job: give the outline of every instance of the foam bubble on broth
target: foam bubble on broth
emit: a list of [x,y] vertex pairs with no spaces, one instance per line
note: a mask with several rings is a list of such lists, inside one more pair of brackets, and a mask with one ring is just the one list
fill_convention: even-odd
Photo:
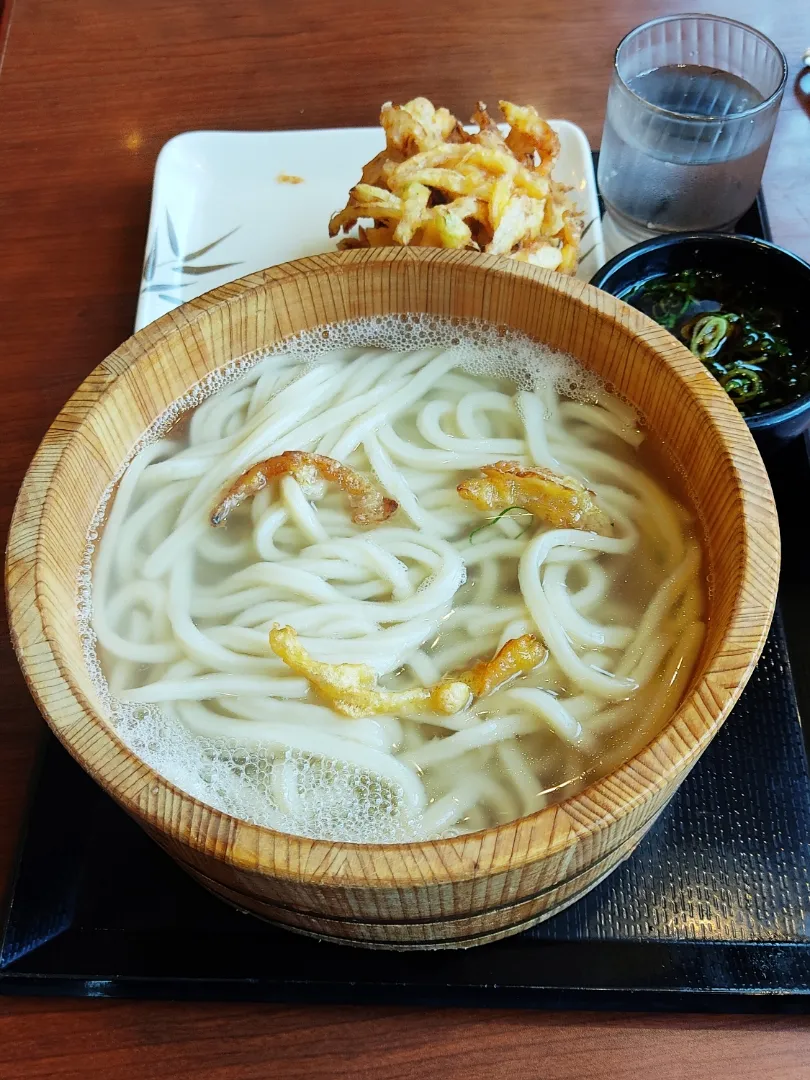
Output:
[[[361,843],[397,843],[421,838],[419,818],[406,791],[395,781],[351,762],[333,761],[300,748],[260,745],[254,740],[214,737],[190,730],[177,713],[152,704],[132,704],[119,701],[111,693],[100,662],[93,618],[92,563],[109,502],[123,473],[140,450],[166,435],[179,419],[220,390],[234,385],[267,357],[287,354],[299,363],[298,376],[338,350],[376,347],[398,352],[435,348],[450,350],[457,356],[457,369],[469,375],[510,380],[516,388],[534,392],[548,386],[567,400],[587,404],[605,401],[608,392],[601,380],[574,360],[520,334],[474,320],[445,320],[429,316],[396,314],[316,329],[278,343],[273,349],[242,357],[207,377],[171,405],[145,433],[104,494],[88,534],[88,544],[79,579],[79,620],[86,662],[102,706],[116,732],[134,754],[183,791],[220,811],[253,823],[304,836]],[[436,829],[431,835],[451,835],[476,826],[474,812],[462,828]],[[430,583],[428,576],[417,585],[416,594],[423,593]],[[625,403],[625,419],[634,414]]]
[[[169,717],[157,707],[136,707],[117,702],[111,714],[115,730],[131,751],[185,793],[235,818],[290,834],[330,840],[370,844],[406,842],[413,839],[416,823],[402,804],[401,792],[366,770],[299,751],[246,746],[237,741],[196,736],[174,717]],[[295,780],[300,798],[298,812],[280,811],[273,797],[273,769],[279,765]]]

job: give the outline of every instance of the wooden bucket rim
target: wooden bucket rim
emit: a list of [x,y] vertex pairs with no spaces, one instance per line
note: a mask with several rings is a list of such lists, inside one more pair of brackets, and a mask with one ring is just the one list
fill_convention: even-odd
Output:
[[[148,363],[153,348],[218,307],[226,307],[249,292],[266,292],[291,278],[350,273],[371,264],[445,263],[490,275],[528,279],[544,289],[564,294],[586,311],[620,320],[628,337],[660,334],[662,328],[618,299],[584,282],[499,256],[436,249],[380,248],[328,253],[270,267],[217,288],[173,310],[132,336],[92,371],[61,409],[33,458],[20,490],[10,528],[6,572],[6,590],[13,644],[30,691],[52,731],[93,778],[134,816],[162,833],[239,870],[329,888],[393,888],[455,883],[512,870],[552,855],[613,823],[656,795],[674,778],[683,777],[716,733],[740,695],[764,647],[776,599],[779,570],[778,520],[765,468],[757,452],[742,460],[737,441],[750,448],[754,442],[735,406],[688,349],[680,345],[678,378],[684,381],[729,454],[744,524],[742,569],[733,614],[709,663],[664,727],[632,757],[576,795],[506,824],[449,839],[375,845],[311,839],[244,822],[193,798],[136,757],[72,681],[58,645],[49,639],[39,603],[33,620],[20,618],[15,600],[23,600],[26,584],[12,566],[12,551],[35,524],[39,546],[41,525],[47,525],[49,494],[67,445],[80,436],[88,415],[106,398],[122,370]],[[45,666],[60,682],[110,751],[101,766],[88,764],[73,744],[68,724],[50,713],[40,691]],[[639,767],[642,757],[657,748],[687,712],[699,716],[702,727],[697,734],[685,723],[680,731],[683,753],[658,771]],[[743,674],[731,688],[710,679],[735,632],[745,630],[750,643],[742,656],[738,645],[734,661]],[[176,820],[184,809],[193,825],[176,837],[160,813],[168,803]],[[615,809],[616,789],[635,792]],[[748,597],[745,583],[756,579],[758,599]],[[695,705],[709,696],[714,704],[710,715]],[[38,601],[40,584],[38,559],[34,561],[34,582]],[[45,498],[32,498],[32,488],[46,486]],[[60,421],[69,411],[72,418],[68,435]],[[339,853],[355,857],[351,870]],[[758,499],[748,496],[749,487],[760,492]],[[442,854],[428,863],[429,852]],[[55,456],[53,441],[62,443]]]

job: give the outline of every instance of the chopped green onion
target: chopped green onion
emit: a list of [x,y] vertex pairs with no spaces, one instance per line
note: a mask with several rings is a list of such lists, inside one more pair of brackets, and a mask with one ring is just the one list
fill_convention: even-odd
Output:
[[692,268],[650,278],[630,288],[621,296],[653,318],[686,344],[692,352],[719,381],[745,417],[786,404],[810,392],[810,348],[800,336],[793,310],[780,310],[778,283],[768,284],[702,268]]
[[[515,510],[524,511],[525,508],[515,505],[506,508],[490,521],[478,527],[471,532],[468,539],[471,544],[473,543],[473,538],[484,530],[489,528],[495,524],[506,515]],[[525,531],[525,528],[520,534]],[[524,512],[529,513],[529,511]]]
[[720,351],[730,333],[730,323],[726,317],[719,315],[708,315],[698,319],[693,325],[691,331],[690,349],[694,355],[703,360],[712,358]]
[[747,402],[760,395],[763,390],[762,379],[758,372],[753,371],[738,363],[729,369],[726,374],[719,381],[733,401],[737,404]]

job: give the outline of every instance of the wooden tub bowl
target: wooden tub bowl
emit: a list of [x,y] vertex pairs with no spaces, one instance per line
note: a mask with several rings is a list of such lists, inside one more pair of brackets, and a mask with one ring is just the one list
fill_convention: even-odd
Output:
[[[10,618],[17,654],[33,695],[51,728],[76,759],[159,844],[202,884],[233,904],[294,930],[338,941],[389,948],[464,947],[512,934],[560,911],[594,886],[632,851],[720,727],[753,670],[765,640],[776,597],[779,556],[778,524],[770,487],[758,452],[738,412],[696,359],[668,333],[622,302],[579,281],[491,256],[424,249],[373,249],[311,258],[248,276],[175,310],[128,340],[93,372],[71,398],[47,434],[23,483],[12,525],[7,567]],[[483,319],[512,327],[579,357],[639,408],[685,469],[705,526],[705,549],[714,577],[707,636],[688,694],[666,727],[635,757],[575,797],[503,826],[449,840],[377,847],[318,841],[282,834],[229,817],[182,793],[130,753],[108,724],[84,662],[76,614],[77,578],[91,521],[106,487],[146,428],[175,400],[211,371],[304,328],[385,312],[421,312]]]

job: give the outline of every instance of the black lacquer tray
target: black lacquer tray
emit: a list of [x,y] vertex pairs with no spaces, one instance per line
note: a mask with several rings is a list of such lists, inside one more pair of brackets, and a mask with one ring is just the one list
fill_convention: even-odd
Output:
[[[557,1007],[799,1011],[810,1007],[810,778],[798,708],[810,706],[810,564],[801,517],[802,493],[810,490],[810,464],[805,443],[800,439],[769,465],[779,504],[784,546],[781,603],[762,659],[733,715],[637,851],[595,890],[559,916],[511,939],[465,951],[413,954],[384,953],[319,943],[272,927],[228,907],[190,880],[83,772],[50,735],[46,736],[12,886],[5,905],[0,950],[0,990],[12,993],[123,997]],[[761,203],[740,223],[741,232],[768,235]]]

